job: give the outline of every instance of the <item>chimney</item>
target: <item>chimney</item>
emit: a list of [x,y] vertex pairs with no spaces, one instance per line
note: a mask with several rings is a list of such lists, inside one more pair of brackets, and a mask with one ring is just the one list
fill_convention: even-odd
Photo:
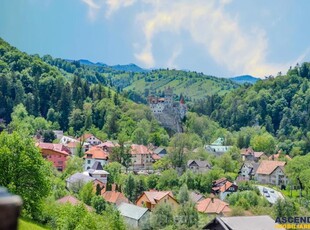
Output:
[[116,190],[116,184],[112,184],[112,186],[111,191],[115,192]]
[[211,201],[213,204],[214,202],[214,194],[212,194],[210,195]]

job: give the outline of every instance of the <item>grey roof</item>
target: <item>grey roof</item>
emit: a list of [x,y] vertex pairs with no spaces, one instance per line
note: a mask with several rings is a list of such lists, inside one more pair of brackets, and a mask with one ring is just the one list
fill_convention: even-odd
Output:
[[[266,216],[245,216],[225,217],[217,217],[219,218],[224,222],[227,227],[232,230],[250,230],[248,229],[255,230],[268,230],[275,229],[275,225],[276,225],[275,221],[269,216],[265,215]],[[279,229],[285,229],[283,228],[276,228]]]
[[159,147],[155,149],[154,152],[155,154],[159,154],[161,151],[166,150],[162,147]]
[[91,168],[91,169],[98,170],[103,170],[103,168],[100,162],[99,161],[95,161],[95,162]]
[[74,174],[67,179],[66,180],[67,182],[72,183],[81,182],[85,183],[96,180],[96,178],[91,177],[82,173],[76,173]]
[[191,163],[196,162],[197,164],[200,168],[211,167],[208,161],[196,160],[188,160],[187,165],[188,167]]
[[246,161],[241,167],[242,169],[243,165],[247,166],[247,167],[252,169],[249,174],[255,175],[256,172],[259,166],[259,163],[258,162],[254,162]]
[[190,200],[194,202],[195,203],[196,203],[202,199],[204,199],[204,196],[203,195],[192,191],[192,192],[189,193],[189,196]]
[[127,217],[137,220],[139,220],[148,210],[149,209],[141,207],[131,204],[122,202],[117,208],[120,212],[121,215]]

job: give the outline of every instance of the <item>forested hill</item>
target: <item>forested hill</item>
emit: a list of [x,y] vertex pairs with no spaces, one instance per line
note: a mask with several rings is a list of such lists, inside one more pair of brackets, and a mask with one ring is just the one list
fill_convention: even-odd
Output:
[[134,64],[121,66],[122,65],[110,66],[100,63],[93,63],[86,60],[70,61],[57,58],[53,59],[51,56],[47,55],[42,58],[43,60],[52,65],[56,66],[65,71],[82,77],[92,82],[103,82],[102,75],[107,83],[119,92],[122,91],[127,92],[129,98],[137,102],[146,103],[146,99],[149,94],[154,94],[161,95],[166,88],[169,87],[173,88],[176,96],[180,96],[182,94],[187,102],[203,99],[208,95],[212,95],[217,94],[222,95],[230,91],[239,87],[239,84],[228,79],[209,76],[202,73],[171,69],[162,69],[147,71],[145,71]]
[[[81,66],[79,62],[70,62],[55,60],[48,56],[44,56],[45,63],[38,55],[28,55],[11,46],[6,42],[0,38],[0,129],[7,124],[9,129],[16,129],[16,126],[24,126],[24,130],[33,134],[38,130],[61,129],[69,132],[70,135],[79,135],[87,130],[103,139],[108,138],[116,138],[120,136],[125,140],[135,140],[140,137],[141,131],[146,132],[150,141],[159,145],[167,142],[168,138],[166,131],[156,122],[147,106],[136,104],[120,95],[109,88],[105,75],[97,71],[87,69]],[[60,66],[58,67],[48,64],[49,61]]]
[[229,93],[222,97],[211,97],[207,100],[202,101],[196,105],[195,111],[209,115],[223,126],[231,130],[238,130],[242,127],[257,125],[266,127],[267,131],[275,135],[282,141],[289,139],[293,141],[298,141],[302,140],[310,144],[310,78],[310,63],[303,63],[301,66],[297,65],[296,67],[289,70],[286,75],[282,75],[275,77],[271,77],[264,81],[259,81],[253,85],[245,85]]

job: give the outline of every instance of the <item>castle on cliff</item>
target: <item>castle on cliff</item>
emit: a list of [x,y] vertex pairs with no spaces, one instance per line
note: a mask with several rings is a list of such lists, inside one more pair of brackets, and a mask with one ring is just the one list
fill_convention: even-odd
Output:
[[148,98],[148,103],[156,119],[165,127],[176,132],[183,132],[182,123],[182,121],[186,115],[187,109],[186,105],[185,104],[183,96],[182,95],[179,102],[173,100],[173,92],[172,88],[168,87],[164,92],[164,97],[150,96]]

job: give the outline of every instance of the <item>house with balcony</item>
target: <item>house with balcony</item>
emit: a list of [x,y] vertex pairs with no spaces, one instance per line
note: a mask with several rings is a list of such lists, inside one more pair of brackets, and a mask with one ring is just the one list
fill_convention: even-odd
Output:
[[84,160],[84,170],[86,170],[91,169],[91,168],[95,163],[96,162],[101,162],[99,163],[103,166],[107,164],[109,157],[109,153],[105,151],[101,148],[98,146],[93,146],[86,152],[85,153],[83,158]]

